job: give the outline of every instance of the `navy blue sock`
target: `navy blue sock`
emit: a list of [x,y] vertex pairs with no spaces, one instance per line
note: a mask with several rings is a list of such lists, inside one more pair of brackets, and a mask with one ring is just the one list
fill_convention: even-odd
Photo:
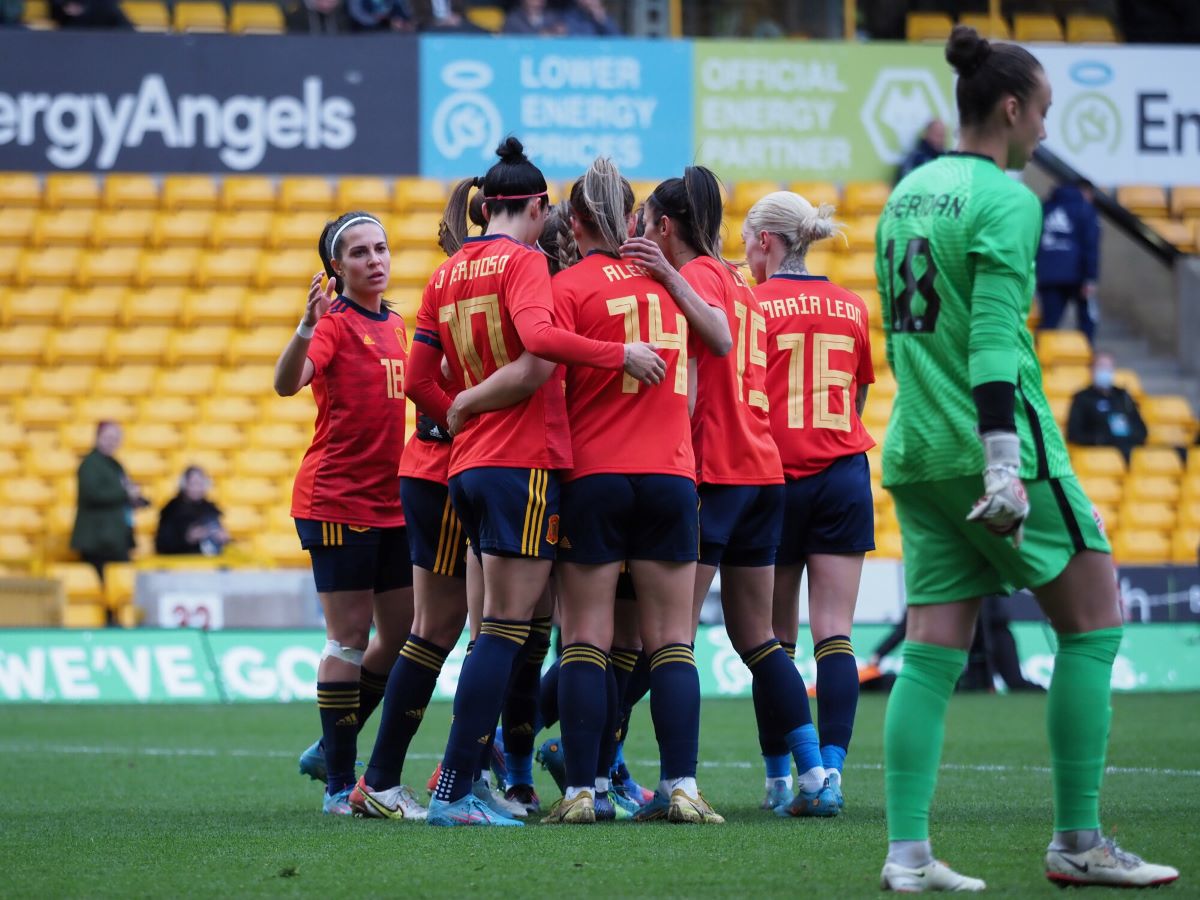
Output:
[[332,795],[355,783],[356,740],[358,731],[359,681],[347,681],[343,682],[317,682],[317,697],[323,736],[322,741],[327,769],[327,794]]
[[491,739],[504,701],[502,687],[508,683],[516,656],[528,637],[530,626],[528,621],[520,622],[483,618],[480,634],[462,668],[454,702],[453,721],[434,798],[453,803],[470,793],[480,758],[480,747]]
[[603,651],[590,644],[574,643],[563,648],[559,678],[559,707],[561,716],[562,742],[566,766],[566,784],[570,787],[586,787],[594,783],[608,704],[607,677],[607,659]]
[[817,667],[817,704],[821,752],[825,767],[841,771],[852,735],[859,693],[859,683],[857,663],[850,640],[847,636],[837,635],[826,639],[817,644],[814,651]]
[[[760,718],[760,731],[782,734],[795,760],[800,774],[821,765],[806,688],[802,678],[777,639],[772,639],[742,655],[743,660],[752,673],[756,687],[760,692],[760,700],[756,705],[756,716],[768,716],[766,723]],[[809,734],[805,727],[811,730],[812,738],[810,749]]]
[[532,785],[533,748],[537,725],[541,672],[549,647],[552,620],[549,616],[536,618],[532,621],[530,635],[522,652],[523,659],[519,658],[502,716],[504,750],[509,785]]
[[780,640],[780,644],[790,659],[794,662],[796,651],[796,643],[784,641]]
[[615,755],[617,745],[621,737],[619,730],[620,724],[619,690],[614,666],[610,661],[606,671],[606,690],[605,721],[600,740],[596,771],[596,777],[609,778]]
[[558,700],[558,683],[561,658],[556,658],[542,677],[540,683],[539,714],[539,730],[552,728],[559,721]]
[[370,671],[365,668],[360,668],[359,705],[357,715],[360,732],[367,721],[384,698],[390,673],[378,674]]
[[618,767],[622,770],[620,774],[623,779],[627,779],[629,774],[620,751],[628,735],[633,708],[649,693],[651,685],[650,676],[650,659],[645,653],[639,651],[637,660],[631,673],[626,687],[622,694],[620,702],[620,737],[617,756]]
[[699,678],[692,648],[685,644],[667,644],[655,652],[650,658],[648,666],[651,686],[651,714],[660,751],[660,772],[663,779],[695,777],[697,768],[700,716],[700,697]]
[[410,633],[389,677],[376,741],[365,776],[366,784],[376,790],[386,790],[399,785],[408,748],[421,723],[449,650]]
[[785,775],[790,773],[790,758],[783,732],[779,730],[777,718],[773,710],[768,708],[769,692],[765,690],[763,681],[757,677],[752,680],[752,695],[756,719],[760,749],[768,768],[768,777],[785,777],[771,775],[772,759],[782,757],[789,760],[788,771]]

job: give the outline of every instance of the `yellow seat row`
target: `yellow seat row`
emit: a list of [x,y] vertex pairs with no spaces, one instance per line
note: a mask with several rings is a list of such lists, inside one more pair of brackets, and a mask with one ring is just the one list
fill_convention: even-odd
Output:
[[[1002,40],[1014,40],[1020,43],[1040,42],[1055,43],[1118,43],[1120,39],[1116,29],[1110,20],[1102,16],[1079,14],[1067,15],[1065,22],[1065,30],[1059,17],[1051,14],[1017,13],[1013,16],[1011,29],[1004,17],[993,17],[984,14],[965,14],[959,17],[958,23],[972,27],[985,37]],[[906,21],[906,36],[908,41],[944,43],[956,23],[947,13],[925,12],[909,12]]]

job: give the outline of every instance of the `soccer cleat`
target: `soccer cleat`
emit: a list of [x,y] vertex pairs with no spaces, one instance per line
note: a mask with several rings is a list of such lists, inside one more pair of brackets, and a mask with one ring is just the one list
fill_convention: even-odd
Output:
[[895,863],[886,862],[881,873],[881,890],[912,893],[930,891],[961,891],[974,892],[983,891],[986,887],[985,881],[959,874],[940,861],[935,861],[923,866],[911,869]]
[[711,807],[698,791],[695,798],[690,797],[681,789],[677,789],[672,792],[666,819],[675,824],[724,824],[725,820]]
[[778,778],[771,780],[760,808],[767,810],[773,810],[778,807],[790,803],[793,798],[792,790],[785,778]]
[[791,802],[774,808],[777,816],[784,817],[832,817],[838,815],[839,811],[836,795],[830,786],[828,778],[818,791],[809,792],[799,788]]
[[540,799],[532,785],[512,785],[505,793],[505,799],[509,802],[523,806],[528,816],[541,812]]
[[478,826],[523,827],[524,823],[496,812],[473,793],[469,793],[455,802],[442,801],[435,798],[430,801],[426,823],[432,826]]
[[543,824],[572,824],[579,825],[596,823],[597,818],[592,794],[587,791],[582,791],[570,800],[562,798],[554,804],[548,815],[541,820]]
[[507,784],[508,772],[504,744],[502,727],[498,725],[495,730],[492,746],[492,757],[490,767],[494,777],[494,782],[499,785]]
[[1147,863],[1137,856],[1118,847],[1112,839],[1105,839],[1089,850],[1075,853],[1052,849],[1046,852],[1046,877],[1064,887],[1071,886],[1102,885],[1124,887],[1148,887],[1171,883],[1179,877],[1178,870],[1172,867]]
[[565,793],[567,787],[566,782],[565,757],[560,738],[550,738],[543,743],[535,754],[535,759],[551,776],[561,792]]
[[428,812],[417,800],[411,789],[403,785],[377,792],[365,784],[365,778],[360,777],[349,797],[349,802],[356,815],[368,818],[378,818],[398,820],[424,820]]
[[596,821],[613,821],[619,818],[630,819],[630,813],[614,804],[608,792],[601,794],[597,794],[593,801]]
[[632,819],[637,822],[665,821],[670,805],[670,799],[659,792],[655,792],[650,801],[639,807],[633,814]]
[[348,786],[335,794],[331,795],[327,793],[323,795],[323,812],[327,815],[352,816],[354,811],[350,804],[349,799],[353,786]]
[[636,800],[614,789],[610,788],[608,793],[608,797],[618,811],[617,819],[623,819],[631,818],[643,805]]
[[426,787],[428,792],[432,794],[435,790],[440,777],[442,765],[440,760],[436,765],[431,775],[427,781]]
[[610,783],[614,791],[629,797],[640,805],[644,805],[652,801],[654,792],[639,785],[629,773],[627,768],[623,764],[610,770]]
[[472,784],[472,793],[496,813],[509,818],[525,818],[528,814],[528,810],[522,804],[510,801],[500,791],[492,789],[486,778],[482,777]]
[[299,756],[299,774],[306,775],[313,780],[324,783],[327,779],[327,768],[321,739],[318,739]]
[[841,787],[842,777],[842,773],[835,769],[829,769],[827,783],[830,789],[833,793],[839,810],[844,809],[844,797]]

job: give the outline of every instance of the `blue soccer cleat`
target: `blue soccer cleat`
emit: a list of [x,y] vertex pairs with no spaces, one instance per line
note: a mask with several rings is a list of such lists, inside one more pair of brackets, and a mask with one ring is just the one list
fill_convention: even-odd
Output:
[[447,827],[470,826],[522,827],[525,823],[497,812],[491,808],[473,793],[469,793],[462,798],[453,802],[442,801],[435,798],[430,801],[426,821],[427,825]]
[[671,804],[670,798],[656,791],[649,802],[641,806],[632,816],[633,821],[638,822],[666,821]]
[[299,774],[308,776],[313,780],[324,783],[327,779],[327,767],[321,739],[318,739],[299,756]]
[[537,761],[551,776],[561,792],[565,794],[566,786],[565,756],[562,747],[561,739],[556,737],[546,740],[538,750],[535,756]]
[[500,786],[508,784],[508,773],[502,727],[498,725],[495,730],[490,767],[494,777],[494,783]]
[[613,793],[627,798],[640,806],[650,803],[654,796],[654,792],[643,787],[636,782],[629,773],[627,768],[623,766],[613,768],[610,772],[610,779],[611,789]]
[[793,798],[792,789],[787,778],[776,778],[770,780],[764,799],[760,807],[765,810],[773,810],[780,806],[789,804]]
[[355,813],[350,803],[349,798],[354,786],[350,785],[333,795],[325,793],[323,797],[323,813],[327,815],[353,816]]
[[618,819],[626,819],[630,818],[641,808],[642,804],[630,797],[610,788],[608,795],[610,800],[618,811],[617,816]]
[[[597,794],[594,799],[594,805],[595,821],[599,822],[604,821],[614,821],[617,817],[617,808],[611,799],[609,794],[606,792]],[[629,818],[628,813],[625,818]]]
[[841,772],[835,769],[828,770],[828,784],[836,799],[839,810],[844,809],[844,798],[841,786]]
[[827,778],[819,790],[810,792],[799,789],[790,803],[775,808],[775,815],[782,817],[833,817],[838,815],[839,809],[836,796],[831,787]]

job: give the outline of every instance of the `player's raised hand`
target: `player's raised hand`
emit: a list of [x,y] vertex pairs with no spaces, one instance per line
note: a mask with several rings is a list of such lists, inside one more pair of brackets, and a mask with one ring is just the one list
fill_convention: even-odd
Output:
[[625,344],[625,354],[624,371],[644,384],[655,385],[659,384],[665,375],[666,367],[665,360],[659,355],[657,346],[651,343],[640,342]]
[[661,282],[675,270],[663,253],[660,247],[651,240],[643,237],[631,237],[622,244],[620,251],[622,257],[633,260],[646,268],[652,277]]
[[336,281],[331,277],[323,289],[321,283],[325,273],[320,272],[315,274],[311,282],[304,316],[302,321],[305,326],[314,327],[321,317],[328,311],[336,294]]

